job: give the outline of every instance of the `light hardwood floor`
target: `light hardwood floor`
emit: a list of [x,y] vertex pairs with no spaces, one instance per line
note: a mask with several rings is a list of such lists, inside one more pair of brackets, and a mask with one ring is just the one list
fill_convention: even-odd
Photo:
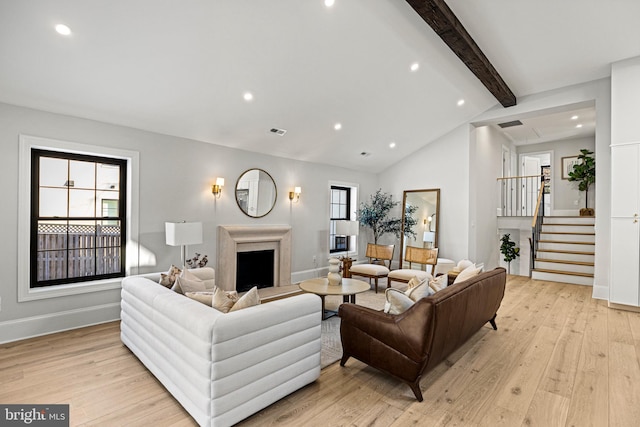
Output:
[[[485,327],[421,381],[424,403],[416,402],[409,387],[353,359],[344,367],[334,364],[323,370],[318,381],[292,394],[241,423],[242,426],[288,425],[295,426],[395,426],[414,425],[437,426],[637,426],[640,422],[640,314],[610,309],[605,302],[591,299],[591,287],[536,281],[512,275],[497,319],[498,331]],[[196,424],[161,385],[119,341],[119,323],[114,322],[0,346],[0,403],[70,403],[72,425],[126,426],[190,426]]]

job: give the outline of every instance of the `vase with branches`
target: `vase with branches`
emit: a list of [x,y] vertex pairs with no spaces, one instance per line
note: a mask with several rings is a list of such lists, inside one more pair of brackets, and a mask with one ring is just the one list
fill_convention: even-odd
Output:
[[418,222],[413,216],[418,207],[413,206],[407,206],[405,210],[405,219],[404,230],[402,226],[402,219],[397,217],[390,217],[389,215],[392,209],[396,207],[400,202],[394,201],[391,194],[385,193],[379,188],[370,198],[367,202],[362,202],[357,212],[357,220],[363,226],[371,229],[373,233],[374,243],[378,245],[378,240],[385,234],[390,233],[399,238],[402,233],[407,237],[417,237],[412,227]]

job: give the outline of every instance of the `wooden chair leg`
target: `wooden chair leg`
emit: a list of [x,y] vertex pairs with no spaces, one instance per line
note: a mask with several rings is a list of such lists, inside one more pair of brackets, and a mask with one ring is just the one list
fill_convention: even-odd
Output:
[[375,288],[375,292],[377,295],[378,291],[378,278],[376,277],[374,278]]

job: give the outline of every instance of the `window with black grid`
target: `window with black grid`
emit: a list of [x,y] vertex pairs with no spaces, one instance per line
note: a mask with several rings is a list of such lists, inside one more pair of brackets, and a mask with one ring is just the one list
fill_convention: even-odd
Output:
[[40,287],[125,276],[126,213],[126,160],[46,150],[31,149],[31,214],[30,287]]
[[339,252],[346,252],[350,250],[349,237],[345,236],[336,236],[336,220],[350,220],[351,204],[351,188],[347,187],[331,186],[330,207],[330,253]]

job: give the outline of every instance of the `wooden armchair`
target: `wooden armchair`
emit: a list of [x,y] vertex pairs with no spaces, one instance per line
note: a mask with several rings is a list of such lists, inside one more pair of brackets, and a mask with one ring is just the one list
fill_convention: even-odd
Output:
[[[351,276],[357,276],[366,277],[375,281],[375,292],[378,293],[378,279],[380,278],[387,277],[390,272],[394,249],[394,245],[387,245],[367,244],[366,256],[370,259],[368,264],[359,264],[353,265],[350,269]],[[373,263],[375,259],[382,262],[382,264]],[[388,267],[383,263],[388,260]]]
[[392,271],[388,274],[388,281],[390,286],[392,281],[407,283],[414,277],[416,277],[420,280],[422,280],[428,276],[429,271],[423,270],[413,269],[411,264],[431,265],[431,274],[434,274],[438,259],[438,249],[436,248],[428,249],[410,246],[407,246],[405,250],[405,261],[409,262],[409,269],[400,269]]

